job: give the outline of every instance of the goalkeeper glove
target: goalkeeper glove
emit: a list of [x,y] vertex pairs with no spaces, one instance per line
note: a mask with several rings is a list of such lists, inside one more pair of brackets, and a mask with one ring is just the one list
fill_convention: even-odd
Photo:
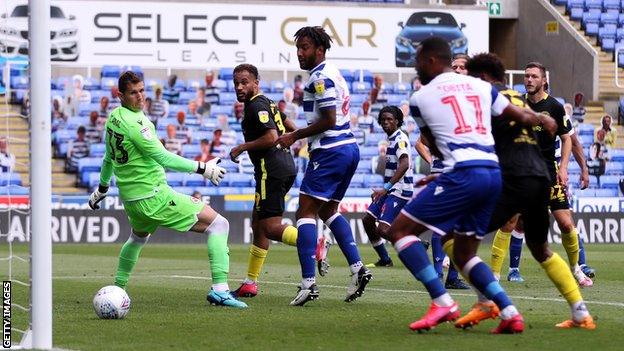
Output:
[[220,162],[220,158],[215,158],[207,162],[202,162],[198,161],[197,165],[197,169],[196,173],[201,174],[204,178],[209,179],[217,187],[221,181],[226,173],[225,169],[217,165]]
[[94,210],[100,209],[99,203],[107,196],[108,186],[99,185],[97,189],[91,194],[88,203],[89,207]]

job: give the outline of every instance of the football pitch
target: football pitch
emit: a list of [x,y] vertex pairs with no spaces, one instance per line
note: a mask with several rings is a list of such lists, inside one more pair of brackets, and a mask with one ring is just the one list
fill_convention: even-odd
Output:
[[[404,349],[421,350],[580,350],[622,350],[620,333],[624,328],[624,254],[624,245],[587,245],[588,262],[598,271],[595,286],[582,291],[598,326],[597,330],[557,330],[554,325],[569,317],[569,309],[525,248],[522,267],[525,283],[502,283],[526,319],[526,331],[520,335],[489,335],[488,331],[498,323],[489,319],[471,330],[458,330],[450,324],[443,324],[428,332],[420,334],[408,330],[408,324],[425,313],[430,301],[422,286],[404,268],[394,253],[395,267],[373,269],[374,278],[361,298],[352,303],[343,303],[349,270],[337,246],[332,247],[329,258],[332,265],[328,276],[318,278],[321,298],[301,308],[287,305],[295,295],[300,274],[295,248],[276,245],[272,247],[260,278],[260,295],[246,300],[251,308],[241,310],[210,306],[205,300],[210,284],[206,247],[202,245],[179,245],[147,244],[127,288],[133,304],[125,320],[98,320],[93,311],[91,298],[101,286],[112,284],[119,245],[54,245],[53,287],[54,295],[54,345],[59,348],[75,350],[396,350]],[[231,247],[231,288],[235,290],[246,272],[248,246],[236,245]],[[452,294],[466,313],[475,298],[470,291],[453,290]],[[13,298],[16,303],[26,303],[26,289],[13,284]],[[26,324],[26,313],[13,308],[14,327],[23,328]],[[26,280],[28,269],[24,263],[13,262],[13,275]],[[360,245],[365,262],[374,261],[374,252],[369,245]],[[14,254],[26,254],[27,245],[13,245]],[[6,279],[8,270],[7,261],[1,261],[0,274]],[[480,251],[481,257],[489,259],[489,243]],[[2,244],[0,253],[6,254],[9,246]],[[13,343],[18,344],[20,336],[14,332]],[[565,258],[562,247],[555,245],[555,249]]]

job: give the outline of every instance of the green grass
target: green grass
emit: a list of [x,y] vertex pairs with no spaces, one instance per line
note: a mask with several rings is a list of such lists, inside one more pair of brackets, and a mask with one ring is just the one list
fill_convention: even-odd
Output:
[[[245,311],[209,306],[204,298],[210,285],[206,247],[201,245],[152,245],[146,246],[127,290],[132,299],[132,308],[126,320],[98,320],[92,310],[92,297],[99,288],[112,282],[119,245],[54,245],[54,346],[74,350],[196,350],[200,349],[223,350],[311,349],[318,350],[470,350],[477,349],[572,350],[576,349],[611,350],[622,349],[617,341],[624,326],[624,275],[621,270],[624,265],[623,245],[587,245],[588,259],[598,272],[595,287],[582,290],[598,326],[596,331],[554,329],[554,324],[568,318],[569,310],[565,302],[548,300],[560,298],[537,264],[530,259],[526,250],[522,268],[526,282],[521,284],[503,283],[526,319],[527,329],[523,335],[499,336],[487,334],[497,322],[487,321],[473,330],[461,331],[446,323],[427,333],[420,334],[409,331],[407,325],[425,312],[430,301],[423,288],[400,264],[391,269],[375,269],[374,278],[364,296],[353,304],[343,302],[347,280],[346,263],[336,246],[330,253],[331,270],[329,276],[319,279],[321,299],[302,308],[287,306],[295,294],[300,272],[296,252],[293,248],[275,245],[270,252],[261,277],[261,294],[247,301],[251,307]],[[232,246],[231,251],[231,286],[234,290],[246,272],[247,246]],[[475,300],[470,292],[453,293],[465,312]],[[26,313],[13,309],[13,326],[24,328],[26,324]],[[24,263],[15,262],[12,271],[17,278],[26,279],[28,268]],[[14,285],[14,301],[24,303],[28,297],[25,289]],[[366,261],[374,260],[374,251],[368,246],[362,246],[361,251]],[[7,261],[0,261],[0,274],[6,280],[8,269]],[[14,252],[24,254],[27,246],[14,246]],[[8,252],[8,245],[0,245],[0,257]],[[487,258],[489,253],[484,248],[480,255]],[[19,336],[14,334],[14,342],[19,341]]]

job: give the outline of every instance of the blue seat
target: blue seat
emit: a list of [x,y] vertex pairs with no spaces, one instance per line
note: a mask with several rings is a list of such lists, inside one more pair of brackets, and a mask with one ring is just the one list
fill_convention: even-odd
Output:
[[[69,130],[74,130],[81,126],[86,126],[89,122],[89,118],[87,117],[83,117],[76,116],[68,118],[67,122],[66,127]],[[59,130],[58,132],[57,130],[57,136],[58,134]],[[73,137],[73,135],[69,137]]]
[[609,151],[609,157],[612,162],[624,162],[624,150],[622,149],[614,149]]
[[120,66],[114,65],[103,65],[101,71],[101,77],[108,77],[117,78],[121,75],[121,70]]
[[601,188],[613,188],[617,189],[619,186],[619,181],[621,177],[620,176],[610,175],[604,175],[600,177],[600,182]]
[[611,161],[613,162],[608,162],[606,166],[606,175],[620,175],[624,174],[624,162],[615,162]]
[[184,174],[183,181],[183,185],[189,187],[203,187],[207,184],[206,180],[203,176],[199,174],[194,173],[192,174]]
[[278,102],[284,99],[283,96],[283,92],[281,93],[265,93],[264,95],[271,100],[277,103]]
[[218,78],[222,80],[229,81],[231,81],[233,78],[233,68],[220,68],[218,75]]
[[90,149],[89,154],[92,157],[100,157],[104,156],[106,149],[106,145],[103,143],[96,143],[90,145]]
[[603,51],[608,52],[614,52],[615,48],[615,39],[613,38],[604,38],[602,39],[601,40],[601,47]]
[[22,185],[22,181],[19,173],[16,173],[13,172],[9,173],[1,173],[0,176],[0,186],[16,185],[20,186]]
[[347,83],[352,83],[355,79],[353,71],[346,69],[340,69],[340,72],[343,77]]
[[147,91],[151,91],[155,90],[156,87],[161,87],[161,89],[164,85],[164,81],[162,79],[152,78],[147,78],[145,81],[145,87]]
[[361,160],[358,164],[358,166],[356,170],[356,173],[369,174],[371,174],[371,162],[366,160]]
[[[372,72],[368,70],[363,70],[361,71],[362,77],[364,82],[367,82],[371,84],[372,86],[374,79],[374,77]],[[359,77],[359,72],[356,71],[356,78]]]
[[599,24],[597,23],[588,23],[586,27],[585,31],[587,35],[593,37],[597,37],[599,32]]
[[79,159],[78,162],[78,171],[79,173],[86,172],[100,172],[101,166],[101,157],[84,157],[86,158]]
[[237,101],[236,94],[232,92],[221,92],[219,95],[219,100],[220,104],[225,105],[232,105]]
[[580,136],[581,135],[594,135],[594,129],[595,129],[593,125],[588,123],[582,123],[577,126],[577,130]]
[[350,97],[350,103],[352,107],[360,107],[364,101],[368,99],[368,94],[364,93],[360,94],[352,91],[353,93]]
[[570,18],[573,20],[578,21],[583,19],[584,11],[582,8],[572,8],[569,13],[570,13]]
[[12,76],[10,80],[10,87],[13,89],[28,89],[29,87],[29,80],[28,76]]
[[0,186],[0,195],[28,195],[29,193],[29,188],[20,186],[21,185],[10,185],[6,186]]
[[[600,10],[593,9],[588,11],[583,12],[581,16],[581,20],[582,28],[584,28],[590,23],[600,23],[601,14],[602,14]],[[578,18],[577,18],[573,18],[571,19],[578,20]],[[573,14],[576,16],[576,13]]]
[[609,12],[605,12],[600,15],[600,23],[604,25],[605,24],[612,24],[617,25],[619,17],[619,13]]
[[233,187],[218,187],[217,190],[218,188],[217,194],[220,195],[234,195],[243,193],[241,188]]
[[595,197],[596,195],[596,189],[586,189],[582,190],[578,189],[579,190],[575,191],[575,195],[578,197]]
[[92,91],[93,90],[99,90],[100,88],[100,83],[99,79],[92,77],[90,78],[86,78],[84,81],[83,89],[86,90]]
[[200,80],[196,79],[188,79],[186,83],[186,91],[194,92],[197,91],[198,88],[202,87],[202,83]]
[[253,178],[253,175],[249,174],[239,173],[230,173],[225,175],[224,182],[231,187],[246,187],[251,186]]
[[360,173],[355,173],[351,181],[350,186],[352,188],[361,188],[364,186],[365,178],[370,176]]
[[381,140],[385,140],[386,138],[386,134],[384,133],[370,133],[367,138],[366,145],[367,146],[374,146],[376,147]]
[[360,149],[360,155],[361,159],[369,159],[373,157],[373,156],[377,156],[379,153],[378,149],[376,146],[373,146],[369,147],[364,147]]
[[169,172],[171,173],[166,173],[166,175],[167,183],[172,187],[176,187],[183,186],[184,182],[184,178],[185,174],[181,173],[177,173]]
[[618,27],[616,30],[616,39],[618,42],[623,40],[624,38],[624,28]]
[[603,0],[603,9],[606,11],[611,10],[615,10],[619,11],[621,8],[620,0]]
[[110,91],[110,89],[114,86],[116,86],[118,81],[118,78],[108,77],[102,77],[101,82],[101,89],[107,90]]
[[393,90],[395,94],[400,93],[407,93],[410,91],[410,87],[408,83],[400,82],[395,82],[393,86]]
[[367,94],[371,89],[371,83],[367,82],[362,82],[356,81],[352,83],[352,91],[357,94]]
[[217,195],[218,190],[217,187],[214,187],[203,186],[199,187],[196,187],[195,190],[196,191],[200,192],[202,195],[207,196],[212,196]]
[[194,191],[194,188],[190,187],[180,186],[176,186],[178,187],[173,187],[173,190],[177,192],[183,194],[191,196]]
[[196,156],[201,152],[201,149],[199,144],[186,144],[182,146],[182,155],[183,157],[192,159]]
[[592,136],[588,135],[579,135],[579,138],[584,148],[585,147],[589,147],[592,143],[593,145],[593,134]]
[[275,80],[271,81],[271,92],[276,93],[283,93],[286,88],[288,87],[288,83],[285,82],[281,80]]
[[603,3],[602,5],[603,0],[585,0],[585,4],[584,4],[586,9],[597,9],[602,10]]
[[598,36],[601,40],[605,38],[610,38],[615,39],[617,26],[614,24],[607,24],[602,27],[600,27],[598,32]]
[[595,189],[595,196],[598,197],[617,197],[618,195],[618,189],[616,188],[609,188],[605,189]]
[[559,6],[563,6],[567,5],[568,1],[569,0],[553,0],[553,2],[554,4]]
[[234,173],[238,172],[239,168],[239,166],[238,164],[226,159],[222,159],[220,164],[219,165],[224,168],[225,168],[227,172],[231,173],[233,172]]
[[526,86],[525,88],[524,84],[515,84],[514,86],[513,84],[513,89],[521,93],[521,94],[525,94],[526,92]]
[[384,183],[384,179],[381,175],[377,174],[372,174],[365,178],[365,186],[369,188],[376,187],[382,187]]

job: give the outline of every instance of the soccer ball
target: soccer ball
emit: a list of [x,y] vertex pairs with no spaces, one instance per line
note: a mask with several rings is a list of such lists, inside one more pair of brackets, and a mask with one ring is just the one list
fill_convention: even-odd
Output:
[[102,288],[97,292],[93,300],[93,306],[97,316],[102,319],[123,319],[127,314],[129,312],[131,300],[125,290],[115,285],[110,285]]

